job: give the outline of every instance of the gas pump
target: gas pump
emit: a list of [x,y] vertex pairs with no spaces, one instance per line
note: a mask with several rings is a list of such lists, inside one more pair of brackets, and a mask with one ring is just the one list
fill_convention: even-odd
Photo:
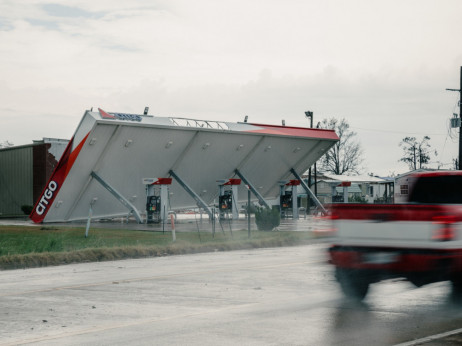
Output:
[[299,180],[291,180],[289,181],[279,181],[280,187],[280,206],[281,218],[288,218],[291,214],[293,219],[298,219],[298,199],[297,186],[301,184]]
[[232,192],[231,190],[227,190],[222,193],[224,194],[219,196],[219,205],[220,211],[225,212],[230,212],[232,209]]
[[281,218],[286,218],[291,214],[292,208],[292,191],[284,191],[280,196],[280,204],[281,214]]
[[159,223],[161,220],[161,214],[160,216],[161,208],[161,200],[160,196],[156,195],[149,196],[148,194],[147,199],[146,207],[147,217],[147,223]]
[[237,206],[238,194],[238,188],[241,182],[241,179],[229,179],[227,180],[221,180],[217,181],[219,184],[219,207],[220,219],[225,219],[231,211],[232,219],[239,219],[239,214]]
[[168,210],[168,186],[171,185],[172,178],[145,178],[141,181],[146,185],[146,223],[159,223],[167,220]]

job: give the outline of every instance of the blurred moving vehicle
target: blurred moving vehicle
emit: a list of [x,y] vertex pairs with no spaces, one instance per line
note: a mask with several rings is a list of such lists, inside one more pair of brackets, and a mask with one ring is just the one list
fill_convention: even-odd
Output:
[[346,296],[361,300],[366,296],[370,284],[392,278],[405,278],[419,287],[434,282],[451,280],[454,295],[462,295],[462,171],[440,171],[416,174],[413,178],[414,183],[409,192],[409,198],[406,204],[375,205],[371,204],[333,204],[331,210],[331,218],[337,234],[329,251],[330,262],[335,266],[335,276]]

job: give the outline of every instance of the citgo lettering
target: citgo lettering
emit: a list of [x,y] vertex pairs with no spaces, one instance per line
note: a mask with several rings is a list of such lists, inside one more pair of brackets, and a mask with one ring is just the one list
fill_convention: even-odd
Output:
[[119,113],[113,113],[111,114],[120,120],[124,120],[141,122],[142,119],[141,116],[133,114]]
[[48,186],[38,204],[36,208],[36,212],[38,215],[42,215],[45,211],[49,203],[50,199],[52,199],[54,193],[58,187],[58,185],[55,181],[51,181],[48,185]]

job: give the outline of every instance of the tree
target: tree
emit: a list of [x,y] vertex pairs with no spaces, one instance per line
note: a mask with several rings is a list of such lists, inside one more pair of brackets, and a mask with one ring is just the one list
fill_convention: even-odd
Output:
[[416,137],[405,137],[399,144],[403,149],[404,155],[399,161],[407,163],[410,169],[413,170],[420,169],[426,167],[424,165],[430,162],[431,154],[437,155],[436,151],[432,152],[430,149],[431,145],[429,144],[430,138],[429,136],[424,136],[421,141],[417,141]]
[[339,175],[347,173],[354,173],[358,174],[360,170],[360,165],[363,160],[362,156],[363,154],[361,146],[359,142],[355,138],[357,134],[354,131],[350,130],[350,126],[344,118],[339,121],[338,119],[335,118],[323,119],[320,125],[321,128],[335,130],[340,140],[320,159],[321,165],[321,170]]
[[0,144],[0,149],[2,148],[6,148],[14,146],[13,145],[13,143],[12,143],[7,140],[1,143]]

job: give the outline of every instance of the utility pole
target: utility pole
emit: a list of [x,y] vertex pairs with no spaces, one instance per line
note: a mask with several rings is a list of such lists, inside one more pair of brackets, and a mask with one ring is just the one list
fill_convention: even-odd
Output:
[[458,89],[447,89],[445,90],[451,91],[455,91],[459,92],[459,118],[460,122],[459,133],[459,150],[458,165],[458,169],[462,171],[462,164],[461,160],[462,152],[462,67],[461,65],[460,72],[460,88]]
[[[305,114],[306,117],[309,118],[310,118],[310,128],[313,128],[313,112],[311,111],[306,111]],[[311,187],[311,180],[312,174],[311,167],[310,165],[308,176],[308,186]]]
[[[315,188],[314,194],[317,198],[317,172],[316,161],[314,164],[314,190]],[[312,111],[307,111],[306,110],[305,115],[307,118],[310,118],[310,128],[313,128],[313,118],[314,116]],[[311,187],[311,180],[312,174],[311,167],[309,168],[308,181],[308,186]],[[307,196],[307,208],[309,211],[309,202],[310,198],[311,197]]]

